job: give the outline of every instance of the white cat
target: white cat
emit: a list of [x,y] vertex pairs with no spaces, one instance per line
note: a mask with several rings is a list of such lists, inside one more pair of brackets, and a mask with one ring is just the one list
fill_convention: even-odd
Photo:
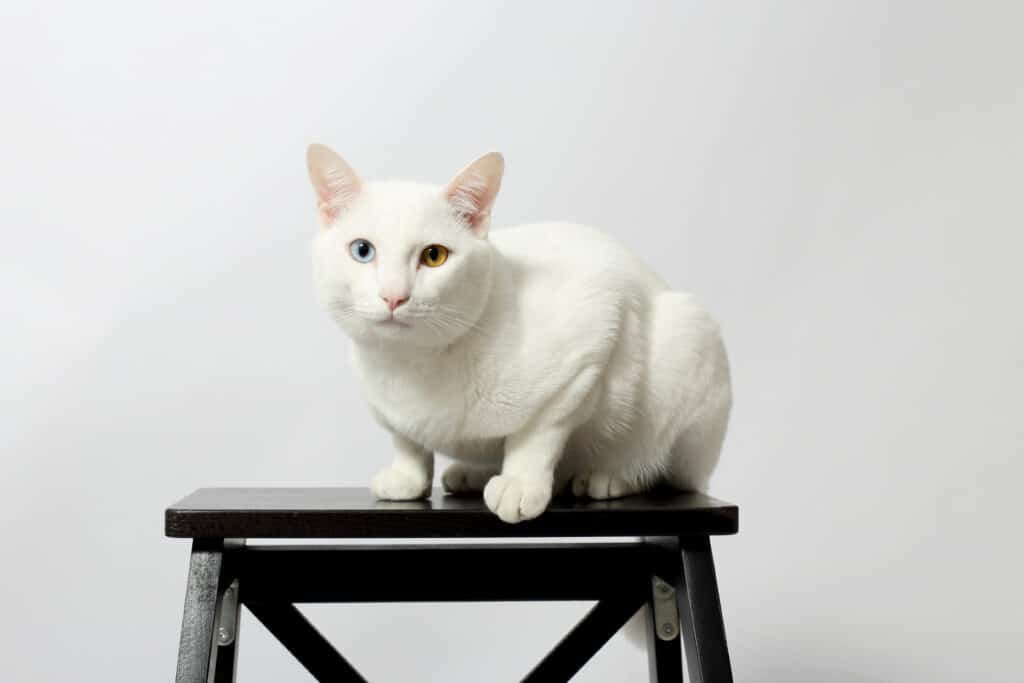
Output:
[[372,481],[372,490],[381,499],[408,500],[429,494],[435,451],[457,460],[443,475],[444,488],[455,493],[482,492],[487,506],[503,520],[512,523],[540,516],[554,493],[569,488],[576,496],[605,499],[641,492],[662,481],[684,490],[703,490],[719,458],[731,404],[729,367],[717,325],[690,295],[669,291],[663,281],[626,249],[595,229],[567,223],[540,223],[487,233],[504,166],[501,154],[488,153],[467,166],[445,188],[408,182],[363,182],[342,158],[326,147],[315,144],[308,149],[308,170],[319,200],[319,230],[314,240],[313,261],[318,293],[330,313],[353,340],[352,359],[375,417],[393,436],[395,459]]

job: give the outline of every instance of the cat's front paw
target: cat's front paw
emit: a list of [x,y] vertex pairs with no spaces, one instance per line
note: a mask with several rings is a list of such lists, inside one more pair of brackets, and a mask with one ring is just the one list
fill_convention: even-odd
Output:
[[384,469],[376,474],[371,483],[371,490],[378,499],[396,501],[414,500],[426,497],[430,490],[431,482],[428,477],[412,473],[392,466]]
[[484,490],[484,499],[487,507],[506,523],[515,523],[537,517],[545,510],[552,496],[552,484],[551,480],[525,478],[511,475],[496,475],[489,480]]

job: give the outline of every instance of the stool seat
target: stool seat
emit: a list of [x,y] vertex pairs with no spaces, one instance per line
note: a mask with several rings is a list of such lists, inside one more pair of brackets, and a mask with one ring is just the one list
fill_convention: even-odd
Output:
[[377,501],[366,488],[201,488],[166,509],[165,530],[168,537],[191,538],[432,538],[590,537],[720,535],[735,534],[738,529],[738,507],[699,493],[658,490],[648,494],[607,501],[593,501],[558,497],[538,519],[507,525],[486,507],[481,497],[458,497],[435,489],[427,500],[404,502]]
[[[689,678],[693,683],[731,683],[731,671],[709,537],[738,532],[737,506],[697,493],[663,489],[607,502],[558,497],[539,518],[517,524],[503,523],[478,496],[458,497],[434,489],[428,499],[408,502],[378,501],[364,488],[200,488],[165,510],[165,532],[168,537],[192,539],[176,677],[176,683],[229,683],[235,679],[240,609],[244,606],[319,681],[366,683],[365,679],[294,605],[307,603],[594,600],[597,604],[522,680],[526,683],[567,682],[638,609],[648,604],[645,629],[651,682],[683,683],[681,648],[685,647]],[[251,542],[260,539],[378,539],[378,543],[356,542],[286,545]],[[431,541],[431,539],[486,538],[486,542]],[[421,539],[410,543],[384,542],[380,539]]]

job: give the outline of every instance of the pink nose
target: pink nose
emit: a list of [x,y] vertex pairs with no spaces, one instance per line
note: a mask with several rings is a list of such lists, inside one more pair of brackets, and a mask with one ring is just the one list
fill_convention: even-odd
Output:
[[388,305],[390,311],[392,312],[400,306],[408,301],[408,296],[400,297],[384,296],[382,295],[381,297]]

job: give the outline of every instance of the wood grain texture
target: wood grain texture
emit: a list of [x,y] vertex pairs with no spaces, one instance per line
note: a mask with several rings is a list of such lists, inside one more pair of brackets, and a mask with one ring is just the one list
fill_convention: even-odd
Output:
[[176,683],[207,683],[211,658],[218,586],[222,570],[223,556],[221,544],[196,541],[193,545],[189,567],[177,662]]
[[556,499],[540,518],[513,525],[504,523],[488,510],[480,497],[455,497],[435,489],[429,499],[409,502],[380,502],[365,488],[201,488],[165,510],[165,532],[168,537],[201,538],[460,538],[663,536],[698,536],[735,534],[738,529],[738,509],[733,505],[702,494],[663,490],[611,501],[582,501],[569,498]]

